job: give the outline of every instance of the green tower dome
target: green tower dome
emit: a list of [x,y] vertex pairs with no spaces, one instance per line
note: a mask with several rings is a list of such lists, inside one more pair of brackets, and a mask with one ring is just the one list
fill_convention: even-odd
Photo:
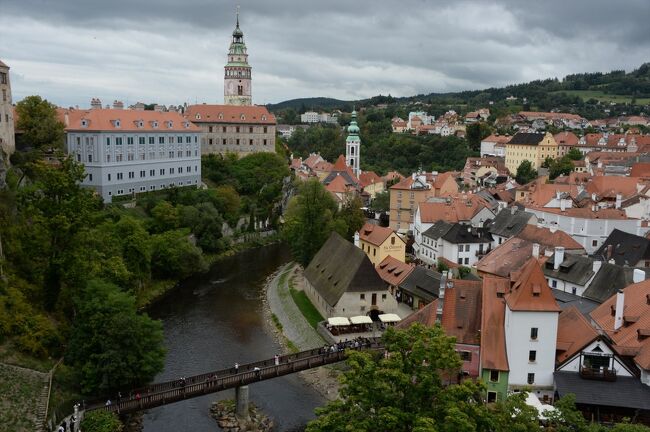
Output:
[[348,133],[352,135],[358,135],[360,131],[356,120],[357,116],[357,114],[355,110],[351,113],[351,121],[347,129]]

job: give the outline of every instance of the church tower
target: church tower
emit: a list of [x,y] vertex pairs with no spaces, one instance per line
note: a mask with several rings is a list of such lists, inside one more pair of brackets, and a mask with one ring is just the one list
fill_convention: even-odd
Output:
[[228,55],[228,62],[225,67],[224,88],[224,104],[229,105],[247,106],[252,105],[251,68],[248,62],[247,49],[243,37],[243,33],[239,26],[239,11],[238,9],[236,27],[232,35],[232,40]]
[[348,127],[348,136],[346,139],[346,163],[352,168],[354,175],[358,178],[361,172],[360,169],[360,145],[361,143],[359,135],[359,128],[356,120],[357,116],[356,111],[353,110],[350,124]]

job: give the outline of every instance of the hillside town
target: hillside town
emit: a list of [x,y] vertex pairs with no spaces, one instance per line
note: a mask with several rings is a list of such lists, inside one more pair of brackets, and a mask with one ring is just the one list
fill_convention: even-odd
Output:
[[[584,425],[650,424],[650,115],[612,115],[604,103],[601,118],[587,118],[574,112],[532,110],[528,101],[510,94],[480,106],[406,102],[372,103],[365,100],[350,109],[306,107],[297,114],[254,103],[252,72],[238,10],[224,66],[222,103],[127,103],[117,94],[111,103],[92,96],[88,106],[60,106],[34,95],[14,102],[11,82],[20,82],[20,63],[0,62],[0,309],[8,318],[0,318],[0,371],[43,362],[34,385],[46,388],[33,420],[42,431],[80,432],[83,416],[108,415],[107,422],[137,423],[143,431],[142,412],[227,389],[236,389],[232,407],[211,406],[211,414],[225,431],[249,430],[249,385],[302,371],[314,388],[326,387],[327,409],[349,402],[350,371],[367,361],[382,367],[402,367],[406,389],[426,382],[429,390],[475,389],[457,397],[502,414],[509,400],[521,404],[504,414],[509,421],[528,408],[536,428],[553,426],[568,399]],[[462,160],[403,160],[420,167],[407,171],[376,147],[380,137],[384,143],[463,147]],[[419,356],[416,366],[436,375],[430,382],[409,370],[408,356],[429,344],[417,340],[406,350],[391,350],[416,333],[452,350],[448,369]],[[194,308],[211,307],[199,318],[198,334],[188,330],[190,297]],[[301,422],[311,431],[329,430],[318,423],[327,414],[310,412]],[[220,351],[197,354],[185,347],[185,331],[202,347],[213,345]],[[351,359],[346,370],[319,375],[313,369]],[[324,131],[327,149],[303,137]],[[165,360],[165,344],[172,344],[172,360]],[[233,322],[218,330],[224,316]],[[297,146],[298,136],[312,146]],[[214,333],[228,338],[214,343]],[[214,415],[223,408],[231,417]]]

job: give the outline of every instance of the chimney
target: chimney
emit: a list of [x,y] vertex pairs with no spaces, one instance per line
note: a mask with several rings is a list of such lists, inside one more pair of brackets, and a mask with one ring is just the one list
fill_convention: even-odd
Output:
[[517,210],[516,206],[512,206],[511,209],[511,215],[515,215],[515,214]]
[[124,107],[124,105],[122,101],[114,100],[113,105],[113,109],[122,110]]
[[623,290],[619,290],[616,296],[615,318],[614,323],[614,330],[617,330],[621,328],[623,324],[624,301],[624,294]]
[[67,128],[69,125],[69,116],[68,111],[65,111],[64,116],[64,123]]
[[592,201],[597,202],[597,195],[596,193],[592,193],[591,196]]
[[602,265],[602,261],[596,260],[594,260],[592,264],[592,269],[595,275],[596,274],[597,274],[600,269]]
[[564,254],[565,250],[564,247],[558,246],[554,248],[555,253],[554,256],[554,270],[558,270],[561,264],[564,260]]
[[560,199],[560,208],[563,213],[566,209],[566,200],[564,199]]
[[102,107],[101,100],[97,98],[92,98],[91,101],[91,109],[101,109]]
[[606,250],[606,257],[607,259],[611,259],[613,254],[613,244],[608,244]]
[[540,252],[540,246],[538,243],[534,243],[532,249],[532,256],[537,259],[539,258]]
[[438,297],[438,301],[436,313],[436,322],[441,323],[442,321],[444,302],[445,293],[448,274],[448,271],[443,271],[441,274],[440,284]]
[[359,233],[357,230],[354,235],[354,244],[356,247],[360,247],[360,238]]
[[644,281],[646,276],[645,272],[643,270],[639,269],[634,269],[633,272],[633,283],[639,283]]
[[615,208],[618,209],[620,209],[622,204],[622,194],[618,193],[619,194],[616,194]]

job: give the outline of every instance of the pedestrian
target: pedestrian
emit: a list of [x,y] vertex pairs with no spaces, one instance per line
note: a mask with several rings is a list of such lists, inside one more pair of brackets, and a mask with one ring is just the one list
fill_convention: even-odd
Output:
[[261,371],[259,367],[254,367],[254,371],[257,377],[261,380]]
[[111,400],[109,399],[108,399],[105,404],[105,406],[111,406],[112,404]]
[[275,365],[275,366],[279,366],[280,361],[279,357],[280,356],[276,354],[274,359]]
[[237,362],[235,362],[234,367],[235,374],[239,373],[238,372],[239,367],[239,363]]
[[137,392],[135,396],[135,398],[138,402],[141,398],[141,396],[139,392]]
[[118,392],[117,399],[118,403],[120,403],[122,398],[121,392]]
[[65,427],[64,428],[63,424],[62,424],[58,427],[57,432],[66,432]]

